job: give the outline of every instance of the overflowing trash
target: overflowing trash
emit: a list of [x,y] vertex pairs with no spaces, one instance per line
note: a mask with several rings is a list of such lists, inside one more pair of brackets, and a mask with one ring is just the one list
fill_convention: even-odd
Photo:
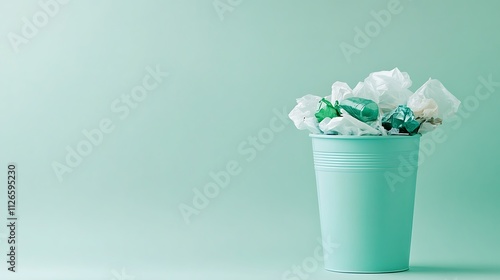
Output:
[[307,130],[314,134],[345,135],[409,135],[422,134],[432,131],[445,120],[456,113],[461,102],[454,96],[436,79],[430,79],[413,93],[408,88],[413,84],[408,74],[396,68],[390,71],[383,71],[371,73],[364,81],[359,83],[352,89],[345,82],[335,82],[332,86],[332,92],[330,96],[321,97],[309,94],[297,99],[297,104],[288,115],[298,129]]

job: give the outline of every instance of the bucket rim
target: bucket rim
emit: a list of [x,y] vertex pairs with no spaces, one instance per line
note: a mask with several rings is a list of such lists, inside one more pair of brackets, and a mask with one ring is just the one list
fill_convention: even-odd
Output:
[[388,135],[384,136],[380,135],[359,136],[349,135],[336,135],[318,134],[314,134],[312,133],[308,135],[312,138],[334,139],[353,140],[371,140],[380,139],[378,140],[385,139],[409,139],[420,138],[422,134],[416,134],[411,136],[409,135]]

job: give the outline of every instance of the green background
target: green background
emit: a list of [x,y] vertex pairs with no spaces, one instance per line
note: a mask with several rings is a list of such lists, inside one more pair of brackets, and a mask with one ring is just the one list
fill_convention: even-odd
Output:
[[[472,100],[481,76],[500,82],[499,1],[400,1],[401,11],[348,62],[339,46],[343,42],[354,44],[355,27],[363,28],[374,19],[370,12],[386,9],[389,1],[243,1],[224,13],[222,21],[210,0],[144,1],[70,1],[16,53],[8,38],[10,32],[21,34],[22,17],[31,18],[40,8],[37,0],[20,2],[0,1],[0,94],[1,162],[5,171],[9,161],[19,164],[18,274],[9,273],[5,262],[0,265],[0,279],[118,279],[115,274],[123,270],[138,279],[281,279],[283,272],[312,255],[320,235],[318,210],[310,140],[305,131],[297,131],[290,121],[251,161],[237,147],[266,128],[275,116],[274,110],[292,110],[296,98],[307,94],[328,95],[333,81],[345,81],[352,87],[371,72],[398,67],[411,75],[414,91],[430,77],[438,79],[460,100]],[[486,99],[468,105],[459,125],[443,125],[447,138],[419,167],[410,272],[385,275],[351,275],[331,273],[318,269],[307,277],[317,279],[497,279],[500,274],[500,231],[499,218],[500,178],[498,174],[498,113],[500,86]],[[52,167],[54,161],[63,163],[67,146],[75,147],[83,138],[82,129],[95,129],[103,118],[110,118],[116,128],[60,183]],[[212,180],[208,173],[221,171],[233,159],[243,170],[187,225],[179,210],[180,203],[191,204],[194,188],[201,189]],[[170,74],[124,121],[109,109],[112,102],[142,82],[146,67],[157,67]],[[6,256],[6,226],[0,227],[1,255]],[[6,187],[0,195],[1,218],[6,216]]]

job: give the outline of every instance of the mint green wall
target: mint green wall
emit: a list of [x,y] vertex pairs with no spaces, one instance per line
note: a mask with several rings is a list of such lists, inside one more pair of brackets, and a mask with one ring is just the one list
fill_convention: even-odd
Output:
[[[60,1],[45,25],[22,40],[23,16],[32,22],[32,17],[43,10],[36,0],[19,3],[3,1],[0,5],[0,87],[1,167],[14,160],[19,166],[19,274],[7,272],[5,263],[0,264],[1,279],[41,279],[42,274],[51,279],[121,279],[115,275],[124,270],[139,279],[221,279],[222,275],[244,276],[254,279],[281,279],[283,272],[313,254],[320,232],[310,139],[304,131],[298,131],[282,117],[294,106],[296,98],[306,94],[328,95],[333,81],[344,81],[353,87],[371,72],[398,67],[411,75],[414,91],[430,77],[438,79],[463,102],[461,117],[443,126],[447,141],[435,144],[435,151],[429,152],[419,170],[411,261],[430,279],[466,279],[459,272],[475,272],[481,269],[452,270],[457,266],[499,265],[500,227],[498,220],[500,192],[498,133],[497,123],[500,100],[500,25],[498,1],[335,1],[225,1],[175,0],[163,1]],[[230,182],[186,223],[178,207],[193,205],[194,188],[201,190],[213,180],[209,173],[229,169]],[[103,120],[108,132],[75,167],[66,166],[67,146],[74,150],[86,138],[81,131],[97,129]],[[324,272],[320,269],[311,273],[311,279],[358,279]],[[374,28],[368,42],[356,45],[356,27],[362,29]],[[137,95],[146,78],[148,87],[141,101],[125,101],[134,87]],[[372,12],[389,11],[391,19],[377,24]],[[2,226],[0,252],[5,255],[7,230]],[[5,216],[6,200],[4,190],[0,196],[1,217]],[[251,138],[260,135],[270,141],[253,146]],[[53,166],[68,172],[58,177]],[[150,75],[157,68],[167,74]],[[341,51],[349,43],[351,54]],[[493,80],[487,88],[483,80]]]

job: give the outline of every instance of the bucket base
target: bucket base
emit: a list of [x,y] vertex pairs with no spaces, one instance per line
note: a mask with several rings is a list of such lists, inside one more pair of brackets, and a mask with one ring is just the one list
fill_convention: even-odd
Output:
[[394,273],[407,271],[410,269],[408,268],[400,269],[396,270],[380,271],[350,271],[336,270],[325,268],[325,270],[332,272],[341,273],[360,274],[371,274],[390,273]]

